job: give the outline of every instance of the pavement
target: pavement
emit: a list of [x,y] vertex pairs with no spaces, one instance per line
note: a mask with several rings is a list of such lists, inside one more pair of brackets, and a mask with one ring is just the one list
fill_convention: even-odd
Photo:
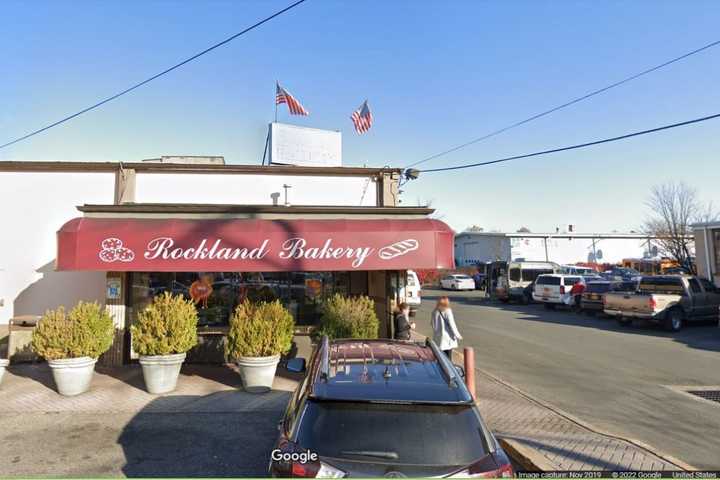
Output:
[[[624,329],[610,321],[563,312],[547,312],[539,305],[521,306],[487,303],[475,292],[452,294],[453,307],[465,344],[475,347],[478,403],[484,418],[517,463],[546,469],[611,470],[675,470],[694,467],[710,470],[720,469],[719,404],[690,398],[670,386],[717,383],[720,331],[714,326],[691,327],[675,336],[656,329]],[[231,366],[184,365],[176,392],[158,397],[145,392],[140,367],[97,368],[90,391],[78,397],[60,397],[55,391],[49,368],[44,364],[11,365],[0,388],[0,470],[3,476],[168,477],[264,476],[277,425],[298,378],[280,370],[272,391],[259,396],[242,391],[239,375]],[[429,333],[429,313],[439,292],[425,291],[425,300],[416,318],[420,333]]]
[[293,378],[276,377],[272,391],[265,394],[250,394],[242,391],[239,375],[230,367],[184,365],[176,392],[161,396],[151,395],[144,391],[141,369],[137,366],[114,368],[97,368],[90,391],[77,397],[62,397],[55,392],[49,368],[44,364],[21,364],[10,367],[0,387],[0,471],[2,476],[143,477],[161,476],[170,477],[267,476],[268,454],[277,436],[277,427],[296,382]]
[[[480,409],[490,426],[497,434],[541,454],[540,458],[561,469],[659,469],[663,470],[693,467],[708,470],[720,470],[720,404],[698,399],[679,391],[678,386],[708,387],[720,384],[720,329],[715,325],[691,325],[675,335],[652,326],[626,328],[609,319],[588,316],[567,311],[547,311],[540,305],[506,305],[484,300],[479,292],[453,292],[449,294],[458,326],[464,338],[461,346],[474,346]],[[448,292],[423,290],[423,304],[415,318],[419,334],[431,334],[430,312],[438,296]]]

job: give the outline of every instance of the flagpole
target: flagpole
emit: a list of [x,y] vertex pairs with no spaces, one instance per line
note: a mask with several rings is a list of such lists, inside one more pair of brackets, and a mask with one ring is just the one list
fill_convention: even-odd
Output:
[[278,80],[277,82],[276,80],[276,94],[275,107],[274,122],[277,123],[277,114],[278,110],[277,97],[277,92],[279,84]]

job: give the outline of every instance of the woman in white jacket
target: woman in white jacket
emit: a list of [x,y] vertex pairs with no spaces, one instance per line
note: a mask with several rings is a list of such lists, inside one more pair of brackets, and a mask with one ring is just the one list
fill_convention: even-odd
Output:
[[434,341],[443,352],[452,360],[452,349],[458,347],[458,340],[462,340],[462,337],[458,331],[447,295],[439,298],[436,306],[431,315],[432,326],[434,334],[433,337]]

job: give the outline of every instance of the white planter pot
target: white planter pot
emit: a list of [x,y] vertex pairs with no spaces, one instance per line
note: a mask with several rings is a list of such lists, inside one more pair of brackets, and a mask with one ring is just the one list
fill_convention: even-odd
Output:
[[66,396],[74,396],[85,392],[89,389],[97,359],[89,357],[81,357],[77,358],[73,358],[53,360],[48,360],[48,364],[51,369],[55,383],[60,394]]
[[266,357],[239,357],[237,361],[243,385],[245,390],[251,393],[263,393],[271,390],[275,375],[277,366],[280,359],[280,355]]
[[146,387],[149,393],[154,394],[161,394],[170,392],[175,390],[181,367],[186,357],[186,353],[179,354],[144,356],[139,356],[139,361],[142,367],[143,375]]
[[5,373],[6,368],[9,364],[9,360],[7,359],[0,359],[0,384],[2,381],[3,377]]

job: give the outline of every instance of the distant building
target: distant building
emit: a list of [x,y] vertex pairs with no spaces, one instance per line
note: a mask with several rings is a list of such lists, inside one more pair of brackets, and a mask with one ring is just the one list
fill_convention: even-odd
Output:
[[638,258],[657,257],[658,249],[652,237],[638,233],[539,233],[519,232],[515,233],[467,232],[456,234],[455,243],[455,254],[456,262],[459,267],[468,266],[495,261],[509,261],[523,259],[529,261],[550,261],[562,264],[571,264],[588,262],[595,263],[618,263],[627,258]]
[[714,281],[716,285],[720,285],[720,221],[715,222],[693,224],[692,226],[694,233],[696,249],[696,262],[698,273],[701,277]]

